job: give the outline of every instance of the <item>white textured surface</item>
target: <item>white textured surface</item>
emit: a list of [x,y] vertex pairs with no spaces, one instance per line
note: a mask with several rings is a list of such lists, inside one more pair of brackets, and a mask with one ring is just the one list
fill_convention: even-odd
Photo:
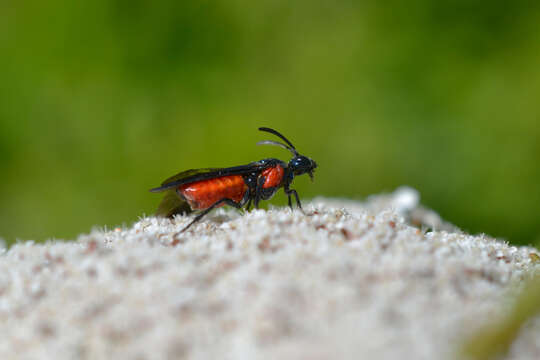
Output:
[[[235,212],[219,210],[176,240],[173,235],[188,222],[188,218],[167,219],[144,218],[129,228],[106,232],[96,231],[73,242],[53,242],[42,245],[19,243],[0,256],[0,359],[369,359],[438,359],[451,358],[455,343],[499,312],[513,280],[519,281],[533,269],[529,254],[538,250],[525,247],[513,247],[485,236],[473,236],[462,233],[429,210],[416,207],[415,193],[401,189],[392,196],[371,197],[367,204],[320,199],[305,207],[310,216],[284,209],[253,211],[242,216]],[[531,327],[521,335],[512,352],[515,358],[532,359],[540,353],[540,327]],[[437,231],[425,233],[407,222],[421,223],[425,218],[431,228],[446,228],[449,232]]]

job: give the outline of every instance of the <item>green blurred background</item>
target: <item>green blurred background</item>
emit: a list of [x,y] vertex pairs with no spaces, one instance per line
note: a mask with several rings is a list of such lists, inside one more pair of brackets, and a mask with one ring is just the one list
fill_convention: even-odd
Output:
[[[190,168],[238,165],[267,157],[289,158],[289,154],[279,148],[255,146],[255,142],[269,137],[256,131],[257,126],[269,126],[284,132],[302,152],[320,163],[313,185],[306,176],[294,182],[303,199],[319,195],[359,198],[406,184],[420,190],[423,202],[464,229],[505,238],[514,243],[533,243],[539,238],[540,170],[540,1],[532,1],[260,1],[234,0],[220,1],[80,1],[0,1],[0,236],[10,242],[21,239],[71,238],[96,226],[129,224],[144,214],[152,214],[161,197],[146,191],[174,173]],[[282,192],[271,203],[285,204]]]

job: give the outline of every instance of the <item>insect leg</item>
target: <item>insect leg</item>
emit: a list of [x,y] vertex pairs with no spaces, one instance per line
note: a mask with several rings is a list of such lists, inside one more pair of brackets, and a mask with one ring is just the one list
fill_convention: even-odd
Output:
[[251,192],[248,188],[247,192],[246,190],[242,199],[239,204],[240,204],[240,207],[243,207],[247,202],[246,210],[249,210],[249,208],[251,204],[252,198]]
[[240,210],[247,200],[247,197],[244,197],[241,202],[238,203],[233,200],[228,198],[224,198],[219,200],[206,209],[204,210],[195,217],[193,221],[192,221],[185,227],[179,232],[176,234],[180,234],[184,232],[195,223],[202,219],[203,217],[216,207],[224,203],[230,206],[234,207]]
[[298,194],[297,194],[296,190],[292,189],[286,189],[284,190],[288,197],[289,201],[289,205],[291,208],[292,209],[291,199],[291,195],[294,195],[295,197],[298,208],[304,213],[304,211],[301,205]]
[[292,208],[293,210],[291,198],[291,194],[289,193],[287,194],[288,198],[288,205],[292,211]]
[[266,178],[264,176],[260,176],[257,181],[257,185],[255,191],[254,206],[257,210],[259,208],[258,205],[262,197],[262,187],[265,182]]

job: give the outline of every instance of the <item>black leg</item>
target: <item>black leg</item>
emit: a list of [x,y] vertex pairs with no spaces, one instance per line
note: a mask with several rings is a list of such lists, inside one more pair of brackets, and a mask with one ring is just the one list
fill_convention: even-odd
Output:
[[254,207],[257,209],[259,209],[258,205],[262,197],[261,195],[262,191],[262,187],[266,179],[266,178],[262,176],[258,178],[257,182],[256,191],[255,189]]
[[294,195],[296,200],[296,203],[299,209],[304,213],[303,209],[300,202],[299,197],[295,189],[286,189],[285,192],[287,194],[289,202],[289,206],[290,206],[292,210],[291,195]]
[[228,198],[224,198],[216,202],[208,208],[204,210],[196,216],[192,222],[191,222],[185,227],[175,235],[175,236],[184,232],[195,223],[202,219],[203,217],[220,204],[225,203],[230,206],[234,207],[240,210],[245,203],[246,196],[240,203],[238,203]]
[[249,206],[251,205],[252,196],[251,195],[251,191],[248,189],[244,194],[243,198],[242,199],[239,204],[241,209],[247,202],[246,210],[249,210]]

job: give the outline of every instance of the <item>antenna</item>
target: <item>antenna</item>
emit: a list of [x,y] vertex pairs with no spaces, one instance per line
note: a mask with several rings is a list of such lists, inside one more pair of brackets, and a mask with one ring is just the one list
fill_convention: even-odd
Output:
[[260,127],[259,130],[271,133],[279,137],[283,140],[293,149],[295,149],[294,145],[286,138],[282,134],[277,131],[273,129],[264,127]]

